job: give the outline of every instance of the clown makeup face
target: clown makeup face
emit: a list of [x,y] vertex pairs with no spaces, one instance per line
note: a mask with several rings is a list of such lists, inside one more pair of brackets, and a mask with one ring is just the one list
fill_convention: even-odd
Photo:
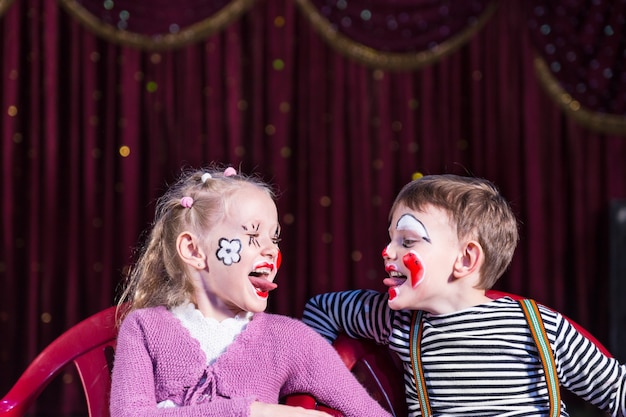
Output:
[[211,311],[219,313],[212,316],[231,317],[241,312],[260,312],[266,309],[269,292],[278,286],[273,282],[280,266],[281,258],[278,243],[280,239],[280,230],[276,205],[270,196],[263,190],[250,186],[237,192],[230,197],[222,223],[214,227],[205,239],[206,268],[201,271],[202,280],[200,293],[197,297],[208,301]]
[[422,211],[412,210],[401,204],[393,214],[389,230],[390,242],[382,253],[385,264],[385,269],[389,276],[383,282],[389,289],[389,306],[393,309],[427,309],[431,302],[439,297],[445,296],[445,283],[450,279],[454,262],[458,253],[459,245],[455,230],[450,223],[448,215],[442,210],[429,205]]

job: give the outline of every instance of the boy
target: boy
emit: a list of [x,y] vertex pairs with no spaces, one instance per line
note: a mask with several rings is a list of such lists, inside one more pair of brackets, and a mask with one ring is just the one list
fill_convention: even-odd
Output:
[[605,356],[558,313],[539,305],[538,313],[545,328],[547,357],[552,359],[552,367],[546,368],[533,337],[521,304],[508,297],[492,300],[484,294],[498,280],[510,263],[518,240],[517,222],[511,209],[494,185],[486,180],[452,175],[431,175],[412,181],[401,190],[390,211],[389,244],[382,252],[387,276],[382,282],[389,288],[386,294],[368,290],[348,291],[318,295],[307,302],[303,320],[330,341],[341,331],[356,338],[369,338],[386,345],[400,357],[404,367],[404,377],[409,415],[511,416],[568,415],[558,393],[558,384],[615,416],[626,415],[626,367]]

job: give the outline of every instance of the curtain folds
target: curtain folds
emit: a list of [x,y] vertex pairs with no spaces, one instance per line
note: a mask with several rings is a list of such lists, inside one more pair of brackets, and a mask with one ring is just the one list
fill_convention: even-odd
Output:
[[[626,108],[618,103],[626,103],[626,79],[618,77],[626,66],[626,57],[618,52],[626,48],[623,20],[626,13],[626,0],[602,1],[589,7],[581,0],[570,2],[537,0],[529,3],[526,9],[529,32],[538,52],[535,62],[535,71],[546,92],[568,115],[585,127],[601,133],[626,134]],[[383,0],[340,1],[330,2],[319,0],[292,0],[321,38],[341,54],[370,67],[396,71],[415,70],[434,63],[464,45],[490,18],[500,2],[483,0],[449,3],[407,1],[390,3]],[[103,2],[99,0],[58,0],[60,4],[90,30],[109,41],[145,50],[161,50],[181,47],[204,39],[228,26],[251,8],[256,0],[189,0],[173,3],[164,1],[147,6],[135,1]],[[0,6],[0,12],[10,4],[12,0],[5,0]]]
[[[626,199],[626,132],[621,130],[620,90],[625,71],[616,55],[613,61],[595,58],[602,68],[612,67],[612,82],[595,90],[604,108],[581,98],[559,81],[568,61],[557,72],[529,23],[533,3],[519,0],[458,2],[357,0],[307,3],[335,34],[379,57],[419,57],[457,41],[444,55],[432,55],[424,65],[393,68],[355,58],[324,37],[297,0],[203,2],[209,13],[186,16],[174,27],[167,18],[141,34],[143,46],[107,38],[90,28],[66,7],[69,0],[0,0],[0,107],[1,221],[0,272],[0,392],[5,392],[36,354],[58,334],[88,315],[113,304],[145,230],[152,220],[155,200],[184,166],[200,166],[217,160],[260,175],[278,187],[283,259],[277,289],[270,297],[270,311],[299,317],[306,300],[315,293],[352,288],[384,289],[381,251],[388,242],[388,211],[398,190],[415,175],[447,172],[490,178],[510,201],[520,220],[521,239],[514,260],[497,288],[536,298],[580,322],[602,341],[608,341],[611,330],[609,303],[609,208],[614,201]],[[78,377],[69,372],[50,386],[34,412],[42,417],[84,414]],[[597,122],[585,124],[551,99],[536,68],[543,62],[561,97],[580,104],[576,113],[596,117]],[[205,23],[236,4],[238,13],[192,41],[175,36]],[[396,39],[411,21],[423,29],[424,36],[409,36],[404,44]],[[99,23],[130,36],[136,12],[132,11],[122,32],[113,19]],[[412,6],[413,20],[386,7],[390,4]],[[150,45],[163,30],[172,35],[168,44]],[[382,27],[390,31],[367,41],[363,36]],[[447,30],[428,32],[444,25],[443,15],[452,19]],[[463,9],[431,6],[462,3]],[[562,48],[563,35],[550,41]],[[342,10],[352,18],[348,31]],[[361,5],[360,14],[343,6]]]
[[[626,134],[626,108],[618,103],[626,103],[626,79],[619,76],[626,67],[626,57],[618,52],[626,49],[623,20],[626,13],[626,0],[601,1],[590,6],[582,0],[563,2],[559,0],[533,0],[525,9],[530,34],[538,53],[535,71],[547,94],[571,117],[585,127],[601,133]],[[481,0],[451,3],[423,2],[387,2],[383,0],[372,0],[327,2],[319,0],[292,0],[321,37],[338,52],[364,65],[387,70],[416,70],[432,64],[464,45],[490,18],[500,2]],[[155,51],[182,47],[203,40],[227,27],[250,9],[257,0],[186,0],[177,2],[161,1],[148,5],[132,0],[104,2],[97,0],[57,0],[60,5],[92,32],[109,41],[136,48]],[[0,0],[0,17],[11,4],[14,0]]]

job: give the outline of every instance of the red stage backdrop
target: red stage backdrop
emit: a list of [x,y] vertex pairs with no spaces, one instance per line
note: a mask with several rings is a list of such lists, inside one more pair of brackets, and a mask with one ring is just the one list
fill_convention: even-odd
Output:
[[[283,229],[283,264],[269,310],[298,317],[307,298],[320,292],[353,288],[382,288],[382,249],[387,243],[387,214],[396,192],[416,174],[457,173],[486,177],[500,187],[520,218],[521,240],[513,263],[497,288],[536,298],[580,322],[606,344],[609,340],[609,210],[612,200],[626,198],[626,86],[624,1],[549,1],[303,0],[176,0],[115,0],[0,0],[0,112],[2,187],[0,266],[0,393],[4,394],[35,355],[61,332],[87,316],[114,303],[120,285],[152,216],[155,199],[184,166],[201,166],[213,161],[231,164],[244,171],[260,173],[280,190],[279,210]],[[38,415],[69,415],[84,412],[78,380],[70,371],[39,401]]]

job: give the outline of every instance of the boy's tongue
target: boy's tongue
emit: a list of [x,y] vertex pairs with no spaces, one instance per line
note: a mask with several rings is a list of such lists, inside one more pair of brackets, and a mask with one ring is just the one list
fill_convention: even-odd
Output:
[[402,285],[406,280],[406,278],[394,277],[388,277],[383,279],[383,284],[389,287],[392,287]]
[[261,277],[249,276],[250,281],[254,287],[259,289],[262,291],[270,291],[276,289],[278,285],[275,283],[271,282],[266,279]]

